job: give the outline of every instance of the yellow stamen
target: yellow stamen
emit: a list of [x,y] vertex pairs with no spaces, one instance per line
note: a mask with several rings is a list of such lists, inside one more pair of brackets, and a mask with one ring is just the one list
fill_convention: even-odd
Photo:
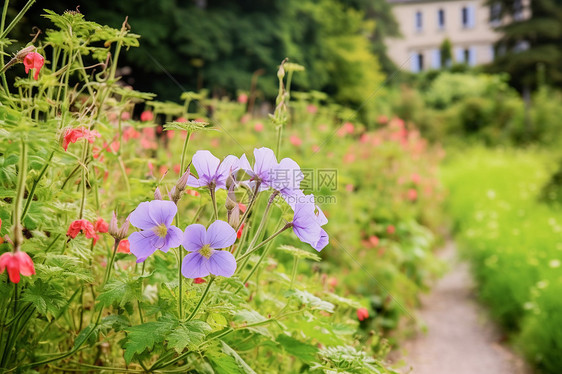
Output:
[[157,236],[161,237],[165,237],[167,234],[167,228],[165,224],[161,224],[155,227],[154,226],[154,231]]
[[208,245],[204,245],[199,251],[199,253],[203,256],[208,259],[211,255],[213,251],[211,247],[207,244]]

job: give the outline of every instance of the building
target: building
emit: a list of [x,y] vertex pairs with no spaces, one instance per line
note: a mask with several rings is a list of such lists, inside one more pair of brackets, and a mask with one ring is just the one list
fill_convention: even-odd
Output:
[[[464,63],[470,66],[485,64],[491,62],[495,55],[494,45],[501,35],[493,29],[508,20],[500,17],[501,9],[499,4],[491,6],[486,5],[484,0],[388,0],[392,7],[394,15],[399,24],[402,36],[398,38],[389,38],[386,42],[389,57],[402,69],[417,72],[424,70],[441,68],[443,64]],[[523,1],[516,2],[510,20],[518,20],[526,18],[528,10]],[[446,38],[451,42],[452,61],[445,61],[441,55],[441,46]],[[527,5],[529,0],[523,0]]]

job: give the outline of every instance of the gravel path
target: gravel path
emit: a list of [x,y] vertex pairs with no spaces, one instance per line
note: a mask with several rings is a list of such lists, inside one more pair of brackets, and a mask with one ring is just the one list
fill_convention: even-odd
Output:
[[521,359],[501,343],[502,336],[486,314],[485,310],[477,303],[474,293],[474,285],[466,263],[458,261],[454,244],[450,242],[439,255],[450,265],[450,271],[434,285],[430,294],[422,298],[422,304],[417,316],[427,325],[427,333],[421,333],[404,343],[398,354],[400,357],[397,370],[402,373],[427,374],[524,374],[530,373]]

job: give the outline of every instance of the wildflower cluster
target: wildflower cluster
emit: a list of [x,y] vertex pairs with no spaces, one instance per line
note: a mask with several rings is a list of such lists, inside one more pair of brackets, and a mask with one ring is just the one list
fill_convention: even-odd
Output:
[[[211,274],[229,277],[233,275],[237,268],[236,259],[230,251],[221,249],[231,247],[240,236],[249,210],[244,211],[243,219],[239,218],[240,204],[228,207],[229,213],[236,210],[238,219],[219,220],[216,208],[215,194],[218,189],[228,190],[231,197],[227,202],[234,203],[234,191],[238,188],[250,191],[253,195],[248,209],[250,209],[260,193],[268,190],[272,191],[269,205],[279,193],[294,212],[292,222],[286,222],[281,231],[292,227],[295,234],[302,242],[309,244],[319,252],[328,244],[329,238],[322,226],[329,222],[321,209],[315,204],[313,195],[305,195],[299,186],[303,178],[299,165],[293,159],[285,158],[278,162],[273,151],[265,147],[254,150],[254,164],[250,164],[245,154],[239,158],[233,155],[227,156],[222,162],[210,152],[206,150],[197,151],[192,159],[192,164],[198,176],[192,175],[188,171],[180,179],[169,195],[172,201],[155,200],[141,203],[130,215],[131,224],[141,230],[132,234],[129,238],[130,250],[137,258],[137,262],[143,262],[157,250],[164,252],[182,245],[190,253],[182,260],[181,271],[186,278],[201,278]],[[206,229],[202,224],[193,224],[186,227],[184,232],[172,224],[178,210],[177,206],[180,196],[177,192],[184,190],[186,185],[195,188],[208,189],[215,208],[215,221]],[[251,252],[257,248],[247,248]]]

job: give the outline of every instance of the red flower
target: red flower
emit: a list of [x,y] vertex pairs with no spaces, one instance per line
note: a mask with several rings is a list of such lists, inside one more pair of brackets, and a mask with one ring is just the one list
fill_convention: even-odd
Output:
[[94,226],[94,230],[99,233],[107,233],[108,231],[108,227],[109,227],[108,223],[103,220],[103,218],[99,218],[95,223]]
[[415,189],[409,189],[407,193],[407,196],[410,201],[416,201],[418,196],[417,190]]
[[74,143],[80,139],[85,138],[89,143],[93,143],[96,137],[102,137],[98,132],[94,130],[90,130],[83,128],[78,128],[74,129],[70,128],[66,130],[64,137],[63,144],[64,149],[66,152],[70,143]]
[[295,135],[291,135],[290,138],[290,143],[295,146],[297,147],[301,146],[302,142],[302,141],[299,137]]
[[206,280],[202,278],[195,278],[194,281],[195,284],[199,284],[206,283]]
[[367,309],[365,308],[359,308],[357,311],[357,316],[359,320],[359,321],[363,321],[368,318],[369,318],[369,314]]
[[188,189],[184,191],[186,192],[185,193],[192,196],[196,197],[200,196],[200,193],[197,191]]
[[24,252],[18,251],[14,253],[9,252],[5,253],[0,256],[0,274],[3,273],[6,268],[9,276],[10,281],[14,283],[19,283],[20,279],[20,274],[26,276],[30,276],[35,274],[35,270],[33,262],[29,255]]
[[260,122],[259,122],[254,125],[254,130],[257,132],[262,132],[264,128],[264,125]]
[[124,253],[130,253],[130,244],[128,239],[124,239],[119,242],[119,243],[117,252]]
[[387,226],[387,230],[386,228],[387,233],[391,235],[395,233],[395,227],[394,225],[391,225]]
[[92,223],[84,219],[76,220],[71,223],[67,232],[67,236],[73,239],[82,231],[85,234],[86,238],[94,239],[94,246],[97,241],[99,237],[96,232]]
[[238,102],[242,104],[246,104],[248,100],[248,95],[244,93],[241,93],[238,97]]
[[154,119],[154,116],[152,112],[150,111],[143,111],[141,114],[140,118],[142,122],[146,122],[151,121]]
[[183,122],[181,123],[187,122],[187,119],[183,117],[180,117],[176,119],[176,122]]
[[34,78],[36,80],[38,80],[38,76],[40,71],[44,64],[44,60],[43,56],[38,53],[34,52],[32,52],[27,54],[24,58],[23,62],[25,69],[25,73],[28,74],[30,70],[31,69],[35,69]]
[[245,223],[243,223],[240,227],[237,232],[237,239],[240,239],[241,238],[243,229],[245,225]]
[[373,235],[369,237],[369,241],[372,246],[374,247],[378,246],[379,242],[379,238],[376,236]]
[[240,211],[243,213],[245,213],[247,208],[245,204],[242,203],[238,203]]

